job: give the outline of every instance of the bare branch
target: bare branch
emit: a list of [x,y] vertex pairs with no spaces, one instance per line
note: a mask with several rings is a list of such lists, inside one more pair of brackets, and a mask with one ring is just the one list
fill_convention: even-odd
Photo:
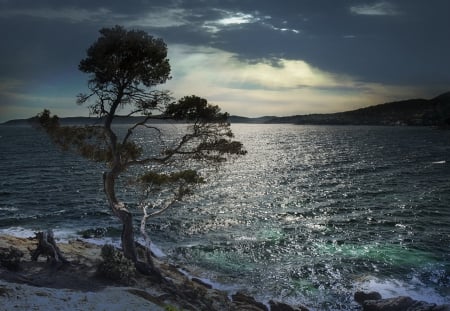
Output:
[[143,121],[137,123],[128,129],[127,133],[124,138],[122,144],[125,145],[135,129],[140,126],[150,129],[156,130],[158,133],[159,137],[161,137],[161,131],[159,128],[146,124],[148,120],[152,118],[151,116],[147,116]]

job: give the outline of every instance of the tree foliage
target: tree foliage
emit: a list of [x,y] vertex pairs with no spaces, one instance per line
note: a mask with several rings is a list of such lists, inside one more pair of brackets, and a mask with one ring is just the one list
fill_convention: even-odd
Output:
[[[100,36],[87,51],[87,57],[80,62],[79,69],[89,75],[88,85],[89,93],[78,95],[78,104],[87,104],[92,115],[100,118],[101,125],[81,126],[61,126],[58,118],[45,110],[37,116],[38,121],[55,143],[64,149],[73,151],[88,159],[105,163],[107,168],[103,176],[105,193],[112,211],[123,223],[122,246],[125,256],[133,261],[138,262],[134,241],[132,214],[116,196],[116,190],[124,190],[115,183],[124,172],[141,172],[135,179],[148,202],[140,204],[144,211],[144,217],[141,223],[141,232],[148,238],[145,231],[145,222],[147,218],[161,213],[192,192],[193,186],[205,182],[196,169],[206,165],[216,165],[226,160],[231,156],[239,156],[246,153],[241,143],[233,140],[233,134],[227,119],[229,114],[221,112],[219,107],[208,103],[206,99],[193,95],[184,97],[177,101],[171,97],[169,92],[155,89],[156,85],[164,83],[170,76],[170,66],[167,57],[167,47],[161,39],[156,39],[142,31],[130,30],[118,26],[100,30]],[[155,119],[168,121],[173,120],[184,130],[180,135],[171,137],[164,135],[164,128],[154,121]],[[144,115],[139,122],[132,124],[120,134],[113,125],[120,116]],[[143,142],[135,139],[135,132],[139,131],[148,131],[148,141]],[[160,198],[164,193],[166,200],[154,200]]]
[[133,30],[128,31],[122,27],[116,26],[112,28],[105,28],[100,30],[101,37],[87,50],[87,57],[80,62],[79,70],[90,75],[88,86],[91,92],[87,94],[79,94],[77,103],[82,104],[89,100],[93,96],[97,97],[95,103],[90,105],[91,113],[98,116],[115,114],[118,107],[122,108],[127,105],[134,106],[133,113],[151,114],[161,103],[170,100],[168,93],[155,90],[150,88],[166,82],[170,77],[170,65],[167,56],[167,47],[163,40],[152,37],[143,31]]

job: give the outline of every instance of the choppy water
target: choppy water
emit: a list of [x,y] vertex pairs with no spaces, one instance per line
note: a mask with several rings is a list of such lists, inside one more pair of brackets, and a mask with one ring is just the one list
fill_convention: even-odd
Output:
[[[410,295],[415,298],[439,303],[450,302],[450,131],[441,131],[429,128],[266,125],[246,125],[232,125],[236,136],[244,144],[249,153],[239,160],[225,164],[220,172],[211,172],[205,185],[184,204],[149,222],[149,230],[154,242],[166,253],[170,260],[189,267],[202,276],[231,289],[244,289],[264,300],[271,296],[290,303],[300,302],[316,310],[348,310],[356,307],[351,296],[355,290],[378,290],[385,296]],[[104,239],[117,237],[121,228],[106,206],[101,183],[101,166],[58,151],[43,134],[26,127],[0,127],[0,230],[17,234],[26,234],[33,230],[53,228],[58,236],[69,237],[88,230]]]

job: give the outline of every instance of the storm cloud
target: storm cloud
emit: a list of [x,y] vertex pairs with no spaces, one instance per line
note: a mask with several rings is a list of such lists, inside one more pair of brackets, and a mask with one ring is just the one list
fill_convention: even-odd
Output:
[[0,99],[1,121],[13,118],[28,117],[45,108],[49,108],[62,115],[81,115],[87,112],[74,104],[76,94],[85,90],[87,77],[78,72],[77,67],[86,50],[97,37],[99,29],[116,25],[143,30],[157,37],[162,37],[168,45],[173,79],[164,87],[172,90],[175,96],[194,94],[205,97],[231,113],[250,116],[295,114],[342,111],[402,98],[433,96],[448,90],[450,83],[450,40],[448,40],[450,24],[447,14],[450,10],[450,2],[443,0],[428,2],[419,0],[363,1],[236,1],[232,0],[224,1],[81,1],[24,1],[2,0],[0,4],[0,31],[2,42],[0,53]]

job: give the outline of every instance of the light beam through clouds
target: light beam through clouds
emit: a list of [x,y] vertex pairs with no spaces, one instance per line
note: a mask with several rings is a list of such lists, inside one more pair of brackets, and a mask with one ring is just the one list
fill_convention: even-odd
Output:
[[174,45],[169,48],[169,56],[172,60],[173,78],[163,87],[177,91],[173,94],[178,98],[187,95],[195,94],[206,98],[232,114],[238,114],[243,113],[248,116],[301,114],[335,112],[341,111],[338,107],[347,106],[348,110],[367,106],[376,101],[380,101],[393,92],[398,96],[408,96],[418,91],[410,87],[398,86],[387,87],[381,84],[361,82],[350,76],[333,74],[316,68],[301,60],[294,60],[278,59],[275,65],[273,60],[265,62],[248,63],[239,59],[232,53],[208,47],[195,47],[184,45]]

